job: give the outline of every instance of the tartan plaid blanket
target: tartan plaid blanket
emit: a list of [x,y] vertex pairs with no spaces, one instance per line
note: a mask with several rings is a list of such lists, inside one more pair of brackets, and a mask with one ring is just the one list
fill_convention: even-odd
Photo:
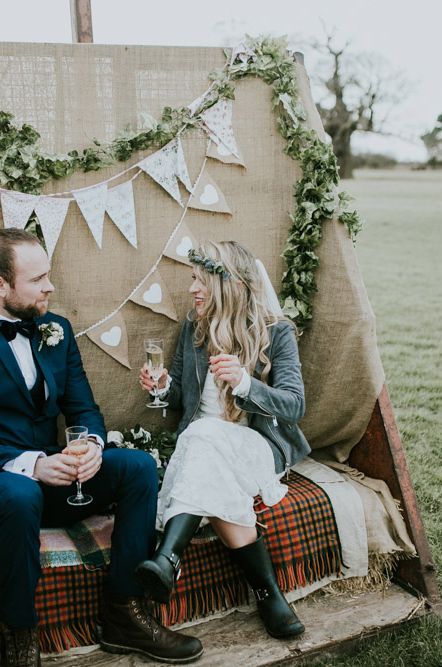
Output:
[[[109,517],[93,517],[69,529],[68,533],[62,530],[43,530],[41,538],[41,559],[43,570],[36,594],[36,605],[40,621],[40,641],[42,650],[49,652],[93,643],[106,566],[109,561],[110,538],[113,522]],[[292,472],[288,482],[289,492],[277,506],[267,507],[257,498],[256,511],[282,590],[287,591],[304,586],[331,574],[340,574],[342,565],[340,543],[332,506],[327,494],[317,485],[301,475]],[[248,602],[248,586],[231,559],[228,551],[219,540],[203,529],[192,541],[185,553],[182,563],[182,573],[168,605],[156,605],[155,610],[159,621],[166,625],[188,621],[215,611],[229,608]]]

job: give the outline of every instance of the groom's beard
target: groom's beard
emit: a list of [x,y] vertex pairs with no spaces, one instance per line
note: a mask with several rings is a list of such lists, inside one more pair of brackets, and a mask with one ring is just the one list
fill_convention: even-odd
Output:
[[11,299],[6,298],[3,304],[3,308],[13,317],[24,320],[30,319],[44,315],[48,309],[48,301],[41,301],[37,303],[25,305],[20,303],[17,299],[9,298]]

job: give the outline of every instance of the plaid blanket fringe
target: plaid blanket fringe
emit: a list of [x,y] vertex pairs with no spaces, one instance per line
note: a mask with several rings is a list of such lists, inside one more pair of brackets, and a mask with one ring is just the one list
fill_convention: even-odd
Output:
[[243,605],[248,604],[249,600],[247,583],[239,578],[230,582],[214,583],[202,590],[194,590],[173,595],[168,605],[155,603],[153,607],[155,617],[163,625],[168,626],[182,623],[206,616],[217,611],[224,610]]
[[44,626],[39,628],[39,643],[41,651],[45,653],[60,653],[71,648],[76,647],[92,645],[97,643],[96,622],[86,620],[82,622],[70,623],[67,625],[58,625]]
[[[258,506],[258,521],[265,526],[263,534],[275,568],[279,585],[284,592],[305,586],[332,574],[340,575],[342,566],[341,549],[333,510],[327,494],[318,486],[303,476],[292,473],[287,496],[275,507]],[[38,587],[36,605],[41,625],[40,642],[44,652],[58,652],[66,648],[94,643],[96,619],[99,615],[105,569],[90,569],[87,555],[83,559],[86,565],[45,568]],[[228,551],[219,540],[208,537],[203,533],[204,537],[196,536],[187,549],[182,564],[182,574],[168,605],[154,604],[154,613],[162,624],[168,626],[192,620],[212,613],[249,603],[249,590],[244,578],[230,557]]]
[[41,650],[48,653],[55,652],[61,652],[70,648],[94,644],[96,640],[96,625],[100,610],[100,601],[102,597],[104,580],[107,572],[103,569],[91,570],[82,565],[58,567],[47,567],[43,569],[36,591],[36,608],[39,619],[39,641]]

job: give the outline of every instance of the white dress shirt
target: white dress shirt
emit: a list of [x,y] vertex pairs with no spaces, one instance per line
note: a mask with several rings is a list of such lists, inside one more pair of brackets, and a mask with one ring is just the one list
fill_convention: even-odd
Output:
[[[16,337],[8,343],[13,353],[24,378],[26,385],[29,391],[34,385],[37,378],[37,372],[30,342],[28,338],[17,332]],[[9,461],[3,465],[3,469],[6,471],[24,475],[33,478],[35,466],[37,459],[47,455],[42,451],[26,451],[16,458]],[[91,437],[95,438],[100,446],[104,446],[102,437],[91,433]],[[10,319],[0,314],[0,320],[15,322],[19,319]],[[48,398],[48,389],[46,381],[44,381],[45,398]]]

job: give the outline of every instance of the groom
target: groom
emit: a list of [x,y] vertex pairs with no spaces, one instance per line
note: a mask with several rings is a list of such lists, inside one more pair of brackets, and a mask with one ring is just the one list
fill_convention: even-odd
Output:
[[[70,324],[66,319],[48,311],[48,300],[54,289],[49,277],[50,267],[47,255],[34,236],[17,229],[0,230],[0,644],[2,648],[0,663],[9,667],[36,667],[40,664],[34,595],[40,574],[39,533],[41,526],[63,526],[73,523],[116,503],[115,522],[112,538],[111,559],[103,618],[103,648],[118,653],[139,652],[166,662],[187,662],[196,658],[203,652],[199,640],[162,628],[147,612],[142,592],[134,578],[133,571],[139,562],[151,556],[155,547],[155,521],[157,494],[156,462],[145,452],[105,447],[106,434],[103,419],[89,386]],[[68,425],[86,426],[90,435],[87,452],[79,458],[69,455],[57,441],[57,417],[62,412]],[[72,494],[76,478],[84,484],[84,490],[94,498],[90,505],[72,507],[65,500]]]

